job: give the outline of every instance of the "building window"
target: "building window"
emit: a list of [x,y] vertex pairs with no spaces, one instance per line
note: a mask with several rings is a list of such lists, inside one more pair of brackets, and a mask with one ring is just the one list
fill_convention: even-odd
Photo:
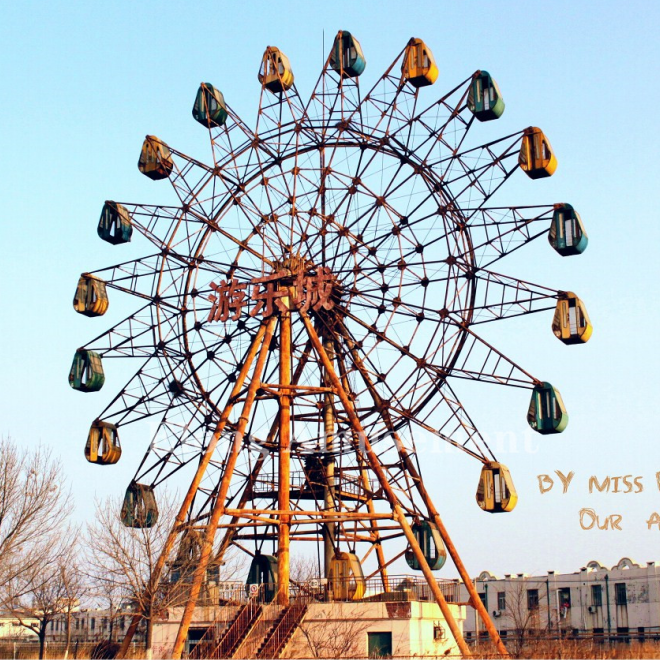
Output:
[[498,610],[503,611],[506,609],[506,593],[503,591],[497,593],[497,601],[498,605],[497,606]]
[[558,592],[559,603],[561,608],[570,608],[571,604],[570,588],[560,588]]
[[94,617],[93,616],[90,620],[90,629],[93,630],[95,629],[95,625],[96,621]]
[[482,603],[486,608],[487,610],[487,600],[486,593],[484,592],[478,592],[478,595]]
[[602,585],[591,585],[591,599],[593,607],[602,607]]
[[627,627],[617,627],[617,635],[619,640],[625,643],[630,643],[629,628]]
[[617,606],[627,606],[627,600],[626,587],[625,583],[615,583],[615,602]]
[[638,640],[640,641],[644,641],[645,639],[645,627],[641,626],[642,627],[638,627]]
[[527,606],[528,610],[537,610],[539,606],[539,593],[538,589],[527,589]]
[[78,630],[79,630],[80,619],[76,619],[75,624],[75,629]]

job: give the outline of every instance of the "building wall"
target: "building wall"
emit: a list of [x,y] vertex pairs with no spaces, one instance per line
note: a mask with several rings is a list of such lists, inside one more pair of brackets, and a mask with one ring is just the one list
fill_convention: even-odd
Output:
[[[391,603],[375,602],[343,603],[337,602],[311,604],[300,627],[294,634],[286,649],[285,656],[289,658],[308,658],[313,656],[310,646],[322,657],[332,657],[342,648],[348,656],[367,657],[368,633],[389,632],[392,636],[392,650],[394,656],[433,656],[446,654],[458,654],[458,649],[437,603],[412,601]],[[154,629],[154,658],[170,657],[182,610],[171,610],[169,620],[159,622]],[[227,606],[216,608],[196,608],[190,629],[208,628],[217,617],[227,624],[237,615],[238,607]],[[460,627],[465,617],[465,606],[449,605]],[[437,640],[438,633],[443,635]]]
[[[524,626],[530,629],[549,630],[554,634],[607,634],[624,636],[628,633],[633,637],[660,635],[660,567],[654,561],[641,566],[624,557],[619,563],[609,569],[593,560],[576,573],[564,574],[550,572],[544,576],[508,575],[501,579],[485,571],[476,580],[476,585],[498,630],[505,633]],[[483,624],[476,619],[471,609],[464,626],[466,637],[475,638],[478,634],[483,635]],[[528,592],[538,589],[539,600],[537,609],[528,609]],[[505,593],[506,606],[503,610],[497,596]],[[592,587],[600,588],[600,603]],[[463,586],[465,601],[468,593]]]

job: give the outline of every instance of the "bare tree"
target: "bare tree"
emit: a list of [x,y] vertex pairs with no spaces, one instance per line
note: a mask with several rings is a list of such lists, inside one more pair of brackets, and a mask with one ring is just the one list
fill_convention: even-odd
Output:
[[42,556],[42,561],[36,570],[38,575],[23,573],[11,580],[7,586],[5,604],[7,608],[22,626],[37,634],[40,643],[39,658],[43,658],[48,625],[63,615],[67,626],[67,645],[65,654],[66,658],[69,650],[71,613],[78,604],[82,588],[76,564],[76,546],[68,542],[68,538],[75,538],[75,534],[68,530],[58,539],[54,539],[50,549],[50,557],[46,561]]
[[342,603],[333,603],[324,610],[314,619],[304,619],[298,627],[306,642],[307,648],[312,658],[351,658],[364,657],[364,633],[368,628],[371,622],[366,622],[358,617],[348,617],[342,610]]
[[[66,491],[60,462],[53,459],[50,451],[40,448],[32,451],[18,448],[9,438],[1,438],[0,443],[0,606],[8,607],[7,598],[13,599],[27,594],[43,580],[44,570],[54,558],[52,553],[53,541],[58,538],[71,508],[70,494]],[[15,593],[19,583],[24,590],[22,594]]]
[[506,591],[506,606],[505,613],[513,629],[513,636],[507,636],[507,645],[513,657],[521,657],[524,650],[532,641],[532,633],[540,630],[543,626],[541,619],[542,608],[545,597],[539,588],[540,584],[521,579],[512,585],[513,588]]
[[149,528],[125,527],[120,518],[122,500],[111,497],[102,502],[97,502],[95,521],[87,526],[86,543],[89,549],[87,555],[94,558],[87,568],[88,574],[97,591],[112,595],[113,601],[118,594],[122,602],[129,603],[136,611],[141,612],[146,629],[145,646],[147,657],[151,657],[153,624],[156,617],[169,607],[167,585],[151,588],[149,578],[162,551],[174,518],[175,505],[172,497],[165,492],[159,499],[159,518],[157,524]]

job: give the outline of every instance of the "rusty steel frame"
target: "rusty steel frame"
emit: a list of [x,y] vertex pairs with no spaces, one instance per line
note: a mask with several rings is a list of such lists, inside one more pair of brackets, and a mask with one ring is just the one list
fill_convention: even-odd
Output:
[[[479,325],[552,309],[563,292],[491,271],[503,258],[547,233],[554,206],[491,206],[491,198],[518,168],[516,156],[523,131],[473,147],[469,139],[475,122],[466,105],[471,76],[422,110],[418,91],[397,72],[405,48],[365,95],[356,79],[332,71],[329,54],[309,101],[302,101],[295,86],[275,95],[263,88],[254,131],[229,108],[226,126],[208,129],[214,163],[209,166],[170,147],[174,164],[169,178],[181,206],[126,205],[133,228],[153,246],[153,254],[92,272],[111,290],[135,297],[140,308],[86,345],[104,357],[141,358],[135,375],[98,417],[120,426],[161,414],[162,446],[153,441],[134,477],[156,488],[187,468],[195,472],[149,581],[149,590],[157,589],[179,535],[189,529],[204,530],[202,553],[175,643],[174,657],[180,657],[218,530],[226,530],[213,559],[221,560],[230,546],[261,537],[277,540],[279,605],[288,604],[290,542],[297,540],[322,541],[326,570],[341,545],[369,544],[365,559],[374,549],[383,590],[389,590],[385,542],[403,533],[464,656],[470,654],[408,522],[423,516],[434,522],[499,654],[507,652],[477,594],[423,481],[414,445],[407,448],[401,430],[419,427],[483,464],[496,459],[450,385],[451,379],[473,380],[529,389],[541,382],[480,336]],[[276,283],[284,305],[268,318],[254,318],[247,307],[230,324],[205,320],[210,285],[221,278],[247,286],[257,278],[284,272],[290,279]],[[301,309],[291,277],[326,267],[335,279],[333,309]],[[320,484],[312,480],[305,460],[322,440]],[[271,495],[258,490],[266,466],[277,463]],[[135,613],[118,654],[124,657],[143,613]],[[294,433],[296,426],[321,429],[305,444]],[[380,512],[376,504],[388,502],[391,512]],[[243,408],[237,421],[231,417],[237,404]],[[231,442],[221,442],[227,430],[234,434]],[[270,506],[255,506],[258,498],[268,499]],[[249,451],[261,450],[253,466]],[[291,478],[303,475],[296,491]]]

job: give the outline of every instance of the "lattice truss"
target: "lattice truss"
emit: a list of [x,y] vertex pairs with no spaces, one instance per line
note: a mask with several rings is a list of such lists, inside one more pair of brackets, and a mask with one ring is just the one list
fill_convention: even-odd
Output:
[[[263,88],[256,125],[253,130],[227,106],[227,124],[210,130],[210,163],[202,163],[169,146],[174,164],[169,178],[180,204],[159,206],[123,203],[134,229],[152,245],[151,255],[92,272],[110,289],[134,297],[138,310],[83,347],[100,354],[109,370],[111,358],[134,358],[136,373],[98,417],[119,427],[155,417],[160,426],[135,474],[135,481],[157,487],[187,466],[198,466],[226,411],[228,420],[188,512],[188,526],[204,527],[229,460],[250,382],[259,379],[220,523],[239,547],[260,547],[277,536],[274,511],[278,506],[279,369],[281,352],[277,304],[270,319],[252,296],[255,278],[268,278],[284,269],[332,273],[333,308],[308,309],[306,313],[358,415],[363,430],[406,514],[413,520],[426,515],[416,497],[415,475],[421,472],[413,440],[421,429],[486,464],[496,459],[452,388],[457,378],[531,389],[540,381],[480,337],[480,324],[553,309],[562,292],[500,273],[500,260],[548,232],[554,205],[511,207],[491,206],[491,197],[517,169],[523,131],[474,147],[475,120],[466,103],[472,77],[422,109],[419,91],[399,75],[403,52],[365,95],[357,77],[342,78],[327,62],[308,101],[293,87],[276,95]],[[292,306],[291,511],[291,539],[320,539],[322,530],[313,512],[327,508],[318,475],[329,459],[335,466],[334,506],[337,540],[363,556],[378,542],[402,534],[396,522],[375,518],[390,509],[365,457],[360,438],[330,380],[300,312]],[[226,320],[213,320],[213,299],[220,284],[240,286]],[[261,374],[253,361],[241,385],[241,370],[252,347],[269,343]],[[238,509],[253,511],[252,518],[236,526]],[[331,432],[324,423],[331,410]]]

